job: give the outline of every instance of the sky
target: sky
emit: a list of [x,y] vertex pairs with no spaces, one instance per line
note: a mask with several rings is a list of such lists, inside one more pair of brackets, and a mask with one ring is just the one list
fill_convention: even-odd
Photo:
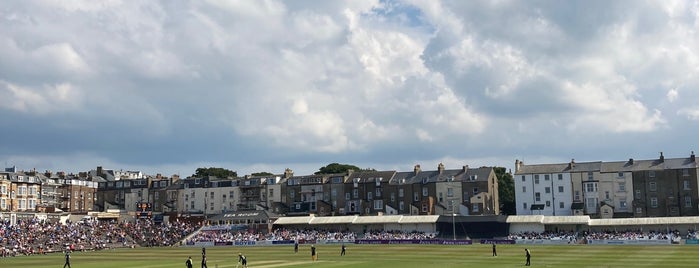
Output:
[[448,1],[386,0],[329,1],[221,0],[189,1],[53,0],[39,1],[9,0],[0,3],[0,163],[23,170],[79,172],[97,168],[136,170],[149,174],[190,176],[199,167],[224,167],[242,175],[258,172],[282,173],[288,167],[297,175],[307,175],[332,162],[382,170],[410,171],[417,163],[425,170],[435,170],[440,162],[448,169],[497,165],[512,169],[516,158],[530,164],[640,159],[688,157],[697,147],[699,120],[699,1],[634,1]]

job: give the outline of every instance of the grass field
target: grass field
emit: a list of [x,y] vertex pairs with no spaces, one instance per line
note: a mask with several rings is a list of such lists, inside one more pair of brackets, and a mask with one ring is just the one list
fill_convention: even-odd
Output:
[[[309,246],[301,245],[298,253],[294,255],[292,246],[250,247],[207,247],[208,267],[213,268],[237,267],[237,254],[241,252],[248,257],[248,263],[251,268],[339,267],[356,268],[366,267],[377,268],[444,267],[513,267],[524,266],[525,258],[524,245],[498,245],[498,257],[492,257],[490,245],[451,246],[435,245],[358,245],[350,244],[347,248],[347,256],[339,257],[340,245],[317,245],[319,260],[311,263]],[[599,245],[567,245],[561,246],[527,245],[532,253],[532,266],[537,267],[699,267],[699,245],[631,246]],[[200,267],[201,248],[193,247],[178,247],[174,248],[147,248],[123,249],[93,252],[73,252],[71,264],[73,268],[98,268],[167,267],[182,268],[188,256],[192,256],[196,268]],[[43,256],[26,256],[0,259],[0,267],[63,267],[63,254],[51,254]]]

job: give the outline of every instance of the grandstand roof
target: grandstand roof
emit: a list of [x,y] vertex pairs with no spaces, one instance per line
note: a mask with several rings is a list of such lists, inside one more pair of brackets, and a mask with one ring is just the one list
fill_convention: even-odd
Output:
[[584,216],[547,216],[543,218],[543,223],[546,224],[586,224],[590,221],[590,217],[586,215]]
[[312,216],[290,217],[281,217],[274,222],[274,224],[281,225],[306,224],[316,225],[327,224],[389,224],[387,223],[401,224],[436,223],[439,218],[439,215],[418,215],[412,216],[404,215],[361,216],[354,215],[350,216],[336,216],[318,217]]
[[310,222],[314,217],[315,216],[301,216],[297,217],[281,217],[274,222],[274,224],[284,225],[299,224],[309,224]]
[[545,216],[541,215],[512,215],[507,217],[506,223],[542,223]]
[[319,217],[315,217],[311,219],[310,224],[350,224],[359,216],[353,215],[351,216],[339,216]]
[[691,216],[689,217],[661,217],[639,218],[628,218],[606,219],[592,219],[588,222],[590,226],[616,226],[639,225],[658,225],[681,224],[699,224],[699,217],[695,216]]
[[402,217],[399,221],[399,223],[404,224],[426,223],[436,223],[439,217],[439,215],[418,215],[414,216],[402,216]]
[[360,216],[355,219],[353,223],[356,224],[373,224],[394,223],[399,223],[400,219],[405,216],[399,215],[385,215],[383,216]]

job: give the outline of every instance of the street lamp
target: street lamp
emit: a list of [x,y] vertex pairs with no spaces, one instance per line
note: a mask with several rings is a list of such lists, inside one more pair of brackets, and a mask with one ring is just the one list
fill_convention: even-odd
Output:
[[452,224],[453,240],[456,240],[455,227],[455,215],[454,211],[455,209],[454,204],[454,200],[451,200],[452,210]]

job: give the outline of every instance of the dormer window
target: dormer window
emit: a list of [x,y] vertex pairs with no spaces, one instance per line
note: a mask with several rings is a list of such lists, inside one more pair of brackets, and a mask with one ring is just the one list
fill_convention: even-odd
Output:
[[380,178],[376,178],[375,181],[377,187],[380,187],[381,186],[381,182],[383,178],[379,177]]

